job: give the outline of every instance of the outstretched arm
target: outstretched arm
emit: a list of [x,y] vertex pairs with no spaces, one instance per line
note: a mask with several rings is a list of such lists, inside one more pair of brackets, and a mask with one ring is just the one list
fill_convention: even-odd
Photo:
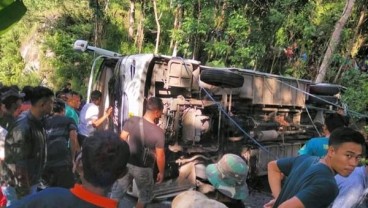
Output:
[[99,127],[110,115],[112,112],[112,107],[109,107],[106,111],[103,116],[93,121],[92,122],[92,126],[95,128]]

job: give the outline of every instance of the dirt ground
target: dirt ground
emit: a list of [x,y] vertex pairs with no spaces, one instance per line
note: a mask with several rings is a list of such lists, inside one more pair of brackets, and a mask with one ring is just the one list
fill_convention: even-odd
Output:
[[[244,208],[262,208],[264,204],[271,200],[272,198],[270,193],[265,191],[252,191],[249,196],[249,197],[244,203]],[[171,202],[169,201],[160,201],[162,202],[157,202],[149,204],[145,207],[150,208],[171,208]],[[125,203],[120,204],[119,208],[120,207],[132,207],[135,205],[134,204],[131,200],[130,203],[125,202]],[[239,208],[239,206],[235,207],[228,207],[231,208]]]
[[[267,192],[266,192],[254,191],[256,192],[252,192],[249,197],[244,204],[244,208],[263,208],[264,203],[265,204],[272,199],[271,194]],[[166,202],[154,203],[148,205],[147,208],[171,208],[171,202],[167,201]],[[238,207],[228,207],[231,208],[240,208]]]
[[265,203],[269,202],[272,198],[271,191],[269,187],[267,176],[260,176],[260,177],[254,180],[252,185],[248,184],[251,188],[250,189],[250,195],[248,200],[246,200],[245,204],[245,208],[262,208]]
[[[249,197],[245,200],[244,205],[244,206],[239,205],[231,207],[231,205],[226,205],[230,208],[263,208],[263,205],[270,201],[272,199],[271,192],[268,185],[268,181],[266,176],[262,176],[264,177],[259,177],[255,182],[254,180],[252,185],[248,184],[249,189],[250,187],[250,192]],[[171,208],[171,201],[170,199],[162,201],[158,201],[151,203],[146,206],[148,208]],[[120,201],[120,206],[118,207],[123,207],[125,208],[130,207],[134,207],[135,201],[135,199],[131,197],[126,197],[124,200]]]
[[247,201],[246,199],[245,206],[245,208],[262,208],[264,204],[265,204],[272,199],[271,194],[271,193],[263,191],[255,191],[251,192],[249,197]]

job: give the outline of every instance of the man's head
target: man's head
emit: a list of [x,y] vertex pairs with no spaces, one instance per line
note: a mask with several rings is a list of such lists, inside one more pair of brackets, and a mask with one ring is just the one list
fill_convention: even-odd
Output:
[[327,133],[326,131],[327,136],[334,130],[341,127],[344,127],[346,122],[344,117],[341,115],[337,113],[332,113],[334,114],[328,114],[325,119],[325,127],[327,131]]
[[347,127],[343,127],[334,130],[331,134],[329,140],[329,148],[326,157],[330,162],[330,166],[334,171],[343,176],[348,176],[354,169],[358,164],[363,154],[364,149],[365,145],[365,139],[363,135],[359,132]]
[[94,90],[91,94],[91,101],[98,106],[99,106],[101,102],[102,94],[100,91],[96,90]]
[[23,99],[23,101],[29,101],[32,95],[33,87],[28,85],[26,87],[25,85],[22,89],[22,93],[26,94],[25,95]]
[[94,186],[105,189],[111,186],[118,178],[122,177],[126,170],[126,165],[129,159],[130,153],[129,147],[126,142],[121,140],[119,136],[115,133],[110,131],[96,131],[95,133],[84,141],[82,149],[82,173],[79,169],[81,177],[86,181]]
[[78,93],[74,91],[70,91],[70,92],[66,94],[67,100],[67,104],[71,107],[76,110],[79,109],[79,108],[81,104],[81,99],[79,93]]
[[65,104],[64,100],[63,100],[59,98],[55,100],[53,104],[53,112],[56,113],[60,114],[65,113]]
[[164,108],[164,107],[163,103],[161,99],[157,97],[151,97],[147,100],[146,105],[146,112],[149,112],[153,117],[154,115],[154,119],[157,119],[161,117],[162,112]]
[[48,114],[51,113],[53,105],[53,100],[54,94],[52,90],[48,88],[41,86],[37,86],[36,88],[35,86],[32,92],[31,101],[32,109],[37,111],[38,116],[43,116]]
[[5,113],[12,115],[14,114],[16,110],[20,108],[21,104],[22,104],[23,98],[26,95],[23,93],[19,93],[19,91],[17,89],[13,88],[9,88],[8,90],[2,93],[1,94],[1,102],[3,105],[5,109]]

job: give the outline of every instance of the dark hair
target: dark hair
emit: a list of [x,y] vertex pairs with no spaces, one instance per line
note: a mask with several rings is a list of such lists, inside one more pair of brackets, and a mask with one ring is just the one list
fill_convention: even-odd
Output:
[[18,100],[22,100],[23,99],[15,96],[10,96],[0,102],[3,104],[4,104],[5,108],[8,110],[10,110],[13,104],[15,104]]
[[15,103],[19,100],[23,101],[23,97],[24,95],[21,96],[18,89],[13,86],[9,87],[6,86],[1,89],[0,96],[1,99],[0,100],[3,105],[4,103],[5,108],[8,110],[10,110]]
[[111,131],[96,131],[93,135],[86,139],[83,144],[82,151],[82,162],[83,166],[84,178],[90,183],[95,186],[103,188],[107,188],[113,184],[117,179],[121,177],[126,170],[126,165],[129,159],[130,153],[129,147],[127,143],[120,139],[119,135]]
[[354,142],[352,143],[360,144],[364,149],[365,145],[365,139],[363,135],[359,132],[351,128],[347,127],[340,127],[331,132],[331,134],[329,138],[329,146],[334,146],[332,147],[338,148],[341,144],[349,142]]
[[20,90],[19,86],[17,85],[11,85],[10,88],[14,89],[19,92]]
[[33,88],[32,95],[30,101],[31,99],[31,104],[34,105],[39,101],[42,99],[47,98],[53,97],[54,95],[53,91],[50,89],[46,87],[40,86],[38,86]]
[[67,93],[61,90],[59,91],[57,91],[56,94],[56,98],[59,98],[65,101],[67,101],[67,96],[66,95]]
[[337,113],[332,113],[334,114],[330,114],[326,115],[325,122],[326,127],[327,129],[330,133],[336,129],[342,127],[346,126],[346,122],[345,118],[341,115]]
[[71,90],[73,91],[68,92],[71,94],[69,95],[75,96],[75,95],[80,97],[80,94],[78,92]]
[[102,97],[102,93],[100,91],[96,90],[94,90],[91,94],[91,100],[94,101],[100,99]]
[[65,108],[65,104],[64,100],[60,99],[55,99],[54,103],[53,104],[53,112],[59,113],[63,111]]
[[11,89],[11,87],[7,86],[2,86],[0,89],[0,94],[5,92]]
[[164,106],[162,100],[160,98],[156,97],[151,97],[147,100],[146,105],[146,110],[151,110],[149,111],[158,110],[163,110]]
[[25,95],[26,96],[22,99],[25,101],[29,101],[31,99],[33,88],[32,86],[26,85],[28,86],[24,86],[22,89],[22,91]]
[[76,95],[79,96],[79,93],[75,91],[71,90],[67,92],[63,91],[67,97],[68,99]]

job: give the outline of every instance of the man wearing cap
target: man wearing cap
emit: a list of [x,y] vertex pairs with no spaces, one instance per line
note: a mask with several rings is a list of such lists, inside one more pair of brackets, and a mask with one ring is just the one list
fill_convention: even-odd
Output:
[[26,95],[23,93],[19,93],[19,91],[13,88],[8,88],[10,89],[2,93],[1,94],[1,106],[3,115],[0,118],[0,126],[8,130],[14,123],[16,118],[15,112],[19,109],[22,103],[22,98]]
[[206,167],[206,175],[210,183],[220,192],[230,198],[239,200],[244,201],[248,197],[249,193],[248,187],[246,183],[246,180],[249,168],[245,162],[240,156],[233,154],[226,154],[215,164],[211,164]]
[[[5,153],[4,149],[5,141],[6,136],[11,126],[14,125],[16,118],[16,112],[20,107],[22,103],[22,99],[24,96],[24,94],[19,92],[17,89],[9,87],[5,87],[1,90],[3,91],[0,96],[0,109],[1,107],[0,113],[1,111],[0,120],[0,152],[1,170],[2,168],[2,164],[5,157]],[[3,170],[0,174],[2,175],[4,174]]]
[[5,141],[5,161],[7,169],[9,169],[9,175],[16,184],[16,190],[19,198],[31,193],[31,191],[35,191],[45,164],[46,156],[46,136],[42,121],[45,115],[49,114],[52,110],[54,93],[49,88],[38,86],[33,89],[31,101],[31,109],[22,114],[16,121],[14,125],[10,129]]
[[51,187],[44,190],[33,195],[30,195],[15,203],[10,207],[18,208],[23,207],[65,208],[69,207],[82,208],[95,208],[99,207],[108,208],[114,208],[118,207],[118,201],[106,197],[106,193],[108,192],[115,181],[126,173],[126,165],[129,158],[129,145],[124,141],[120,140],[119,135],[110,131],[97,131],[85,141],[82,151],[77,157],[75,163],[75,169],[80,176],[81,184],[76,183],[73,188],[69,189],[58,187]]
[[[268,164],[268,177],[269,183],[274,199],[263,206],[266,208],[276,207],[285,208],[302,208],[306,207],[315,208],[324,208],[329,206],[337,196],[339,191],[335,179],[336,174],[346,177],[350,175],[358,164],[361,158],[365,143],[364,135],[350,128],[344,127],[335,130],[330,134],[328,151],[326,156],[322,158],[304,155],[291,158],[285,158],[273,161]],[[281,183],[285,176],[287,177],[282,187]]]

